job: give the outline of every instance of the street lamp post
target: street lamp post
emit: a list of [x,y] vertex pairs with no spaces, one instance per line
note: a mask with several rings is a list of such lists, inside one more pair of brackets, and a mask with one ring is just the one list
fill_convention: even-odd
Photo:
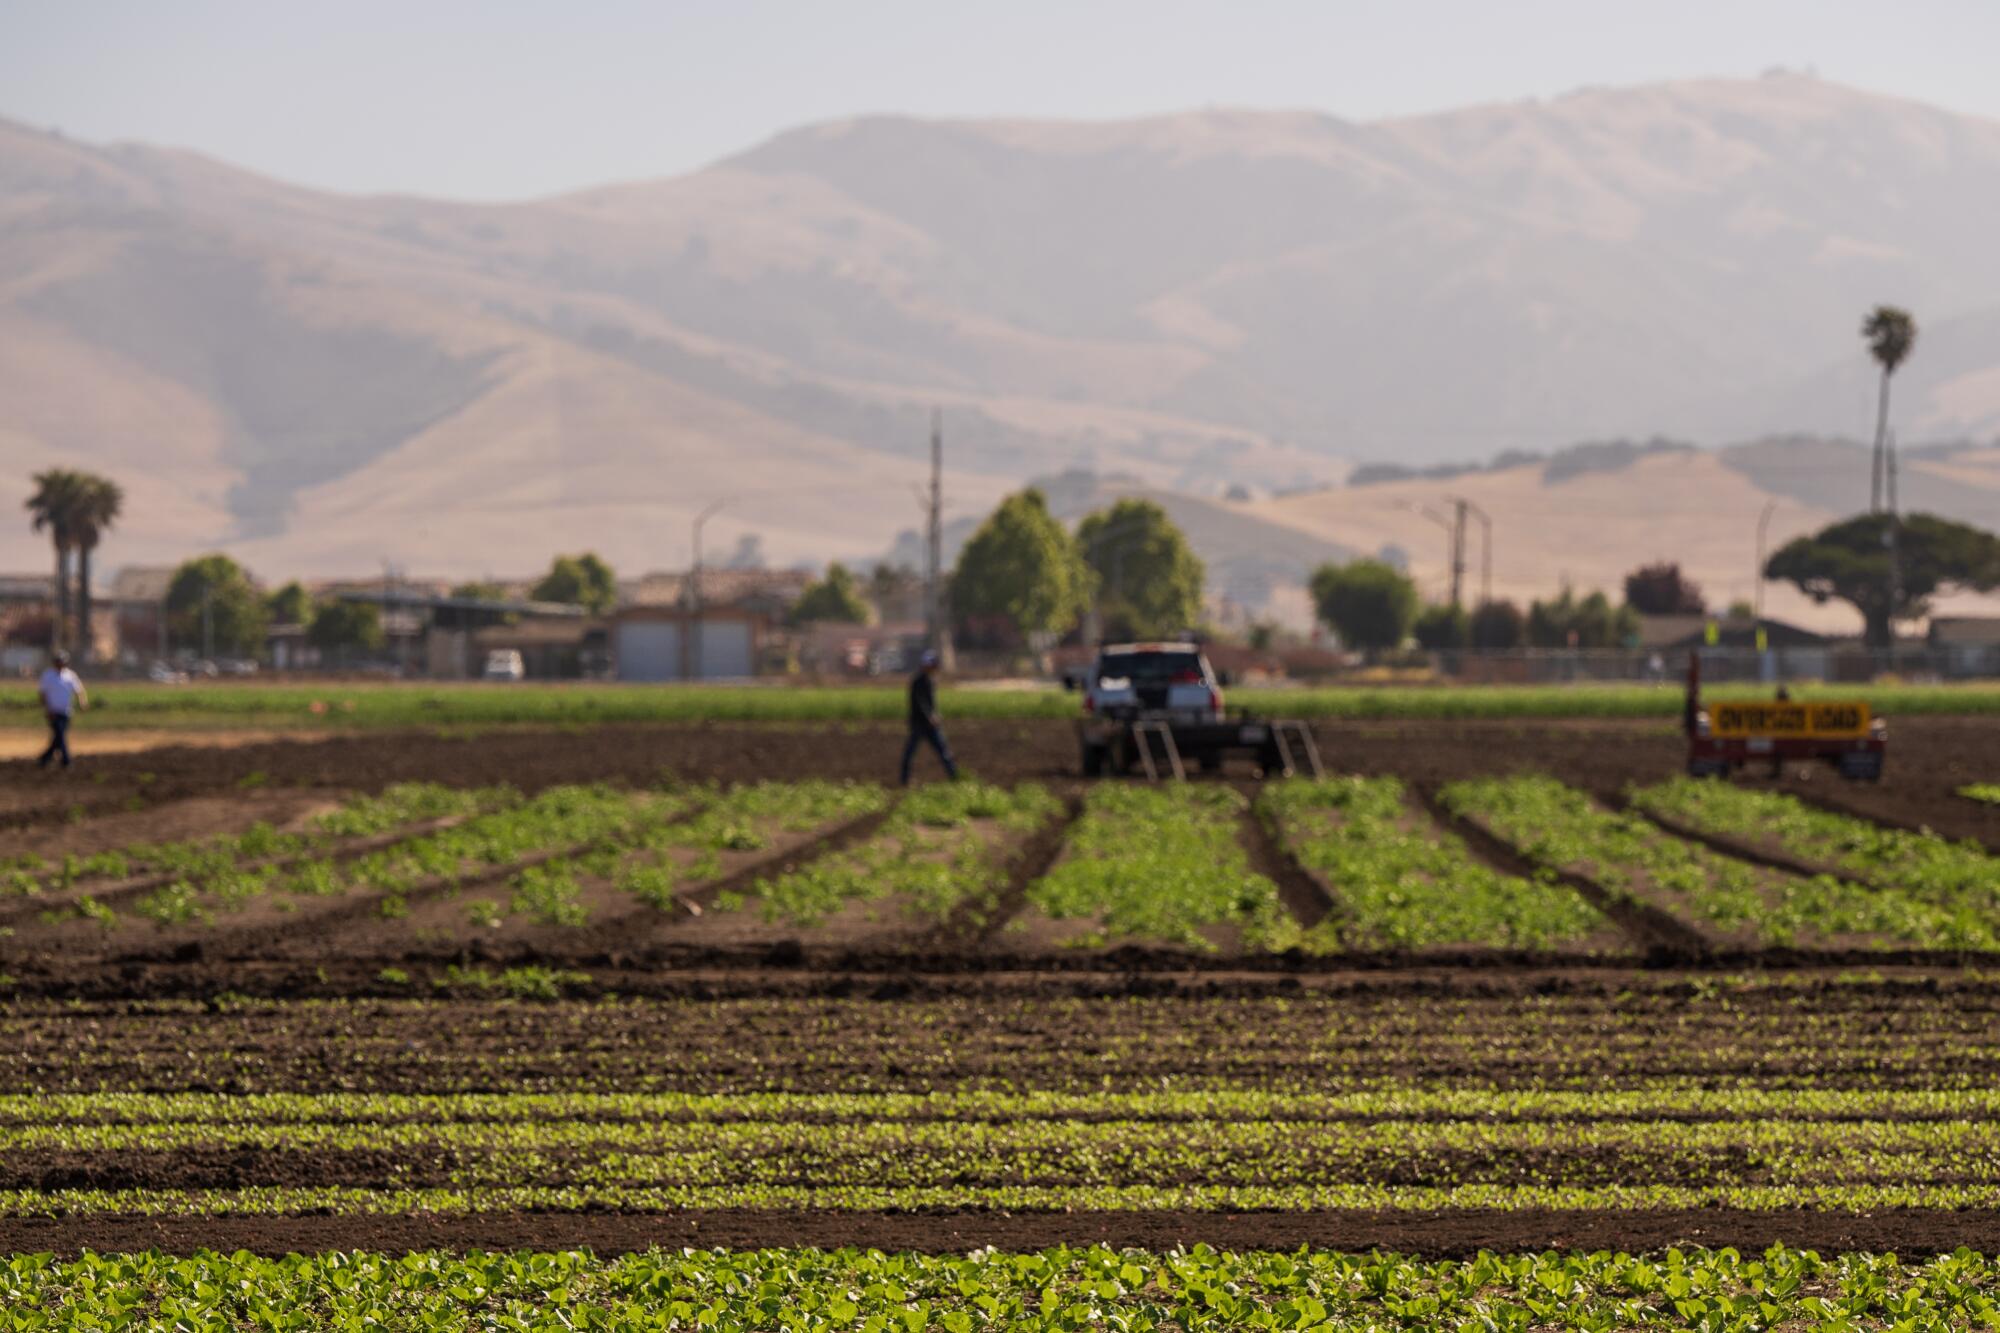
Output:
[[1458,583],[1460,568],[1459,539],[1458,530],[1453,521],[1430,507],[1413,501],[1401,501],[1399,506],[1437,523],[1446,533],[1448,541],[1448,566],[1451,605],[1455,607],[1459,604],[1459,588]]
[[689,634],[683,653],[686,664],[682,675],[687,679],[694,679],[701,670],[703,545],[702,540],[703,528],[708,519],[731,501],[726,497],[712,502],[698,513],[692,522],[692,563],[689,582],[689,599],[690,603]]
[[1760,514],[1756,529],[1756,561],[1753,604],[1753,616],[1761,624],[1763,617],[1763,595],[1765,579],[1766,539],[1768,526],[1778,504],[1775,499],[1767,502]]

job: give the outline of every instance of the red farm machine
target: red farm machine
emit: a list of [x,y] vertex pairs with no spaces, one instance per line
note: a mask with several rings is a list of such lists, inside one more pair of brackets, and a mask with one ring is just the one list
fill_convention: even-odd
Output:
[[1864,700],[1791,700],[1782,688],[1773,700],[1726,700],[1704,705],[1701,695],[1700,654],[1690,654],[1683,723],[1688,740],[1687,772],[1693,776],[1725,776],[1751,762],[1769,763],[1775,773],[1786,761],[1826,762],[1847,779],[1878,781],[1884,768],[1887,727]]

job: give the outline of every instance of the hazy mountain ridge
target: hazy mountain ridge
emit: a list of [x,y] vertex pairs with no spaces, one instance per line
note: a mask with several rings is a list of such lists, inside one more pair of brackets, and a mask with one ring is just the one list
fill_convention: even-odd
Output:
[[[1794,76],[1610,90],[1364,125],[1309,113],[1215,111],[1111,124],[868,118],[796,130],[697,174],[501,206],[317,194],[171,149],[90,146],[0,122],[0,487],[58,458],[114,470],[134,492],[129,521],[107,558],[137,562],[228,542],[275,573],[399,564],[472,572],[517,566],[522,546],[597,543],[626,568],[685,564],[688,518],[712,498],[735,498],[710,527],[717,548],[759,531],[775,559],[867,555],[909,524],[930,405],[945,405],[956,513],[970,517],[1011,484],[1081,464],[1166,492],[1325,485],[1354,457],[1415,465],[1584,439],[1667,435],[1710,443],[1782,430],[1858,435],[1871,425],[1873,379],[1853,331],[1866,304],[1895,298],[1917,310],[1923,336],[1896,384],[1903,438],[1990,437],[2000,425],[2000,263],[1983,222],[2000,210],[2000,126]],[[9,533],[8,564],[39,565],[38,543]]]

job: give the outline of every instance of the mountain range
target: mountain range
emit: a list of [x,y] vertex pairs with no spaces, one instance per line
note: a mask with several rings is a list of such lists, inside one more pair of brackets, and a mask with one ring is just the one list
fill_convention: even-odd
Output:
[[[1366,124],[1306,112],[1207,111],[1114,123],[869,118],[805,127],[695,173],[504,205],[316,193],[167,147],[87,144],[0,120],[0,499],[18,503],[29,470],[65,462],[111,473],[128,487],[128,513],[99,564],[154,563],[221,546],[270,577],[402,567],[469,575],[539,568],[554,551],[596,548],[624,570],[687,564],[693,515],[722,500],[705,537],[724,552],[751,533],[782,563],[879,553],[915,523],[932,407],[944,410],[951,514],[968,521],[1024,479],[1084,471],[1204,507],[1265,565],[1237,582],[1269,590],[1330,552],[1375,550],[1380,488],[1337,485],[1354,463],[1432,464],[1585,440],[1669,436],[1708,446],[1774,435],[1865,438],[1872,429],[1876,377],[1857,336],[1861,313],[1883,300],[1914,310],[1921,336],[1894,385],[1898,431],[1909,442],[1984,442],[2000,431],[2000,125],[1793,74],[1612,89]],[[1839,453],[1819,457],[1781,485],[1741,450],[1718,463],[1661,455],[1565,484],[1612,490],[1684,484],[1734,513],[1760,496],[1818,487],[1812,512],[1843,513],[1862,497]],[[1699,559],[1700,525],[1641,504],[1651,517],[1559,562],[1579,583],[1609,582],[1639,554]],[[1531,505],[1512,525],[1523,585],[1552,571]],[[46,559],[24,523],[0,534],[0,564],[33,570]],[[1983,453],[1966,450],[1975,478],[1944,497],[1991,522]]]

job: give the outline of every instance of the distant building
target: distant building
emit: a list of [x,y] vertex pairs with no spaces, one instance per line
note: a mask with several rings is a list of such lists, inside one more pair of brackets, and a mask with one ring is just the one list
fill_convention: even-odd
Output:
[[705,606],[699,613],[673,604],[628,606],[614,616],[611,631],[611,653],[617,678],[622,681],[655,682],[749,678],[757,673],[770,623],[763,616],[740,606]]
[[108,599],[117,642],[116,652],[120,661],[131,667],[142,661],[166,658],[168,651],[168,637],[165,613],[166,599],[177,568],[172,566],[128,566],[120,569],[111,582]]
[[1948,676],[1992,675],[2000,674],[2000,617],[1933,617],[1929,625],[1927,644],[1940,659],[1939,667]]
[[[703,568],[700,578],[701,603],[706,607],[727,607],[751,613],[775,625],[783,622],[815,577],[807,571],[794,570]],[[655,571],[618,584],[620,607],[686,607],[692,604],[693,590],[689,572]]]
[[[1639,650],[1680,650],[1709,647],[1736,650],[1759,648],[1758,631],[1763,630],[1764,647],[1771,649],[1818,649],[1828,647],[1832,641],[1829,637],[1782,621],[1766,618],[1696,615],[1653,615],[1641,617]],[[1715,641],[1711,643],[1708,637],[1710,624],[1715,626]]]

